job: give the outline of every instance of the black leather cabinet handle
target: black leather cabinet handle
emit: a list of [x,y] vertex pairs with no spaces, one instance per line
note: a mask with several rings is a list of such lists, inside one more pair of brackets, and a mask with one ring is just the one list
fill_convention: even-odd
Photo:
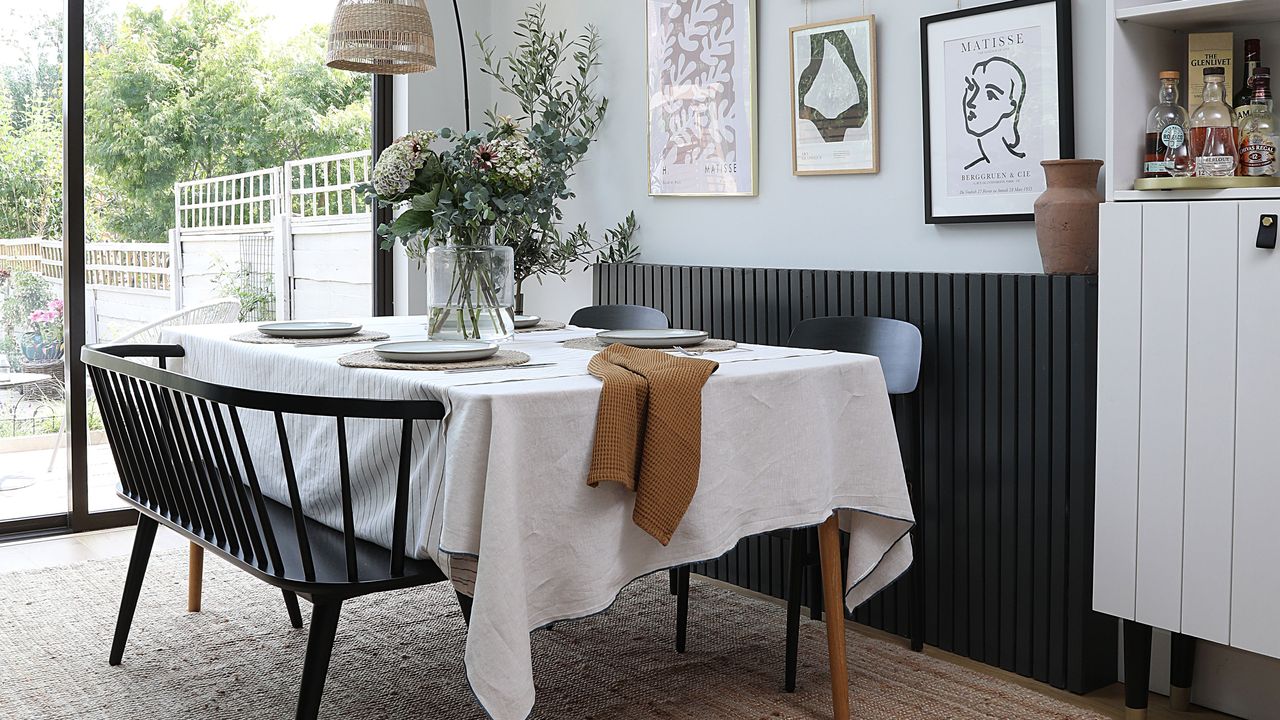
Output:
[[1271,214],[1260,216],[1260,221],[1256,244],[1257,248],[1262,249],[1274,250],[1277,246],[1277,228],[1280,223],[1277,222],[1277,215]]

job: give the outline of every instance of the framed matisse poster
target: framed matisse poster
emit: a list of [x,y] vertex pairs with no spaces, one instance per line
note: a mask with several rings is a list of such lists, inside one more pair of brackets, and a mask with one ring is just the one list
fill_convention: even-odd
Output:
[[799,26],[791,29],[791,58],[793,169],[794,175],[817,175],[877,173],[879,169],[877,110],[875,19],[873,15],[863,17]]
[[921,37],[924,104],[925,221],[929,224],[1016,221],[1032,221],[1034,200],[1046,189],[1041,160],[1074,157],[1070,0],[1015,0],[921,18]]
[[647,0],[648,167],[650,196],[753,196],[757,194],[756,69],[755,0]]

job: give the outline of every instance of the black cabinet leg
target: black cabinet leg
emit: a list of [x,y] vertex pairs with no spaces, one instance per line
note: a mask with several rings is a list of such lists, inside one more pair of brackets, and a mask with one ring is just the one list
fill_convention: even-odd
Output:
[[676,652],[685,653],[686,644],[690,573],[690,569],[687,565],[676,569],[677,581],[677,605],[676,628]]
[[471,620],[471,616],[473,603],[473,598],[460,592],[455,589],[455,593],[465,624],[469,626]]
[[287,590],[282,591],[292,628],[301,629],[303,625],[298,599],[295,593]]
[[1124,642],[1126,720],[1143,720],[1147,715],[1149,685],[1150,681],[1151,647],[1152,630],[1150,626],[1125,619],[1123,636]]
[[790,533],[790,559],[787,598],[786,648],[784,690],[788,692],[795,692],[798,661],[798,647],[801,604],[806,556],[805,529],[792,529]]
[[110,665],[120,665],[136,608],[158,527],[158,521],[145,515],[140,515],[135,532],[135,538],[129,566],[127,570],[125,583],[109,660]]
[[1173,633],[1171,639],[1170,699],[1172,709],[1179,712],[1187,712],[1190,707],[1190,698],[1194,668],[1196,642],[1195,638],[1178,633]]
[[342,602],[329,600],[317,600],[314,605],[311,618],[311,625],[296,716],[298,720],[315,720],[318,716],[336,633]]

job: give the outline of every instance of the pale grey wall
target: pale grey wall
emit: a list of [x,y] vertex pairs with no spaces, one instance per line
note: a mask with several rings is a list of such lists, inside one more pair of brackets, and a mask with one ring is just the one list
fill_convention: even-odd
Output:
[[[576,30],[589,23],[597,26],[605,43],[601,83],[611,102],[609,119],[579,178],[571,220],[588,222],[597,231],[636,209],[642,229],[639,236],[645,261],[663,263],[884,270],[988,271],[1036,272],[1041,268],[1031,223],[933,226],[924,225],[919,32],[919,17],[956,9],[956,0],[759,0],[759,198],[651,198],[647,196],[645,37],[645,0],[549,0],[549,16],[555,24]],[[875,176],[794,177],[791,173],[789,27],[801,24],[864,14],[877,15],[882,170]],[[1104,156],[1104,0],[1076,0],[1073,7],[1077,141],[1078,157]],[[543,307],[559,310],[587,301],[590,285],[580,276],[566,285],[553,281],[528,293]],[[495,41],[508,42],[507,29],[528,4],[525,0],[493,0],[492,16]],[[966,0],[964,7],[986,4]]]
[[[583,200],[574,215],[601,227],[636,209],[642,225],[646,260],[659,262],[895,270],[1038,271],[1040,266],[1031,223],[941,227],[923,224],[919,17],[955,9],[956,0],[758,0],[759,74],[760,197],[751,198],[697,199],[647,197],[646,181],[645,0],[549,0],[551,21],[574,30],[590,22],[598,27],[605,43],[601,85],[612,103],[600,143],[592,151],[577,188]],[[867,176],[796,177],[791,174],[788,30],[793,25],[863,14],[877,15],[881,143],[881,173]],[[1078,156],[1103,157],[1104,0],[1077,0],[1074,5]],[[525,0],[493,0],[495,40],[506,41],[503,31],[528,4]]]

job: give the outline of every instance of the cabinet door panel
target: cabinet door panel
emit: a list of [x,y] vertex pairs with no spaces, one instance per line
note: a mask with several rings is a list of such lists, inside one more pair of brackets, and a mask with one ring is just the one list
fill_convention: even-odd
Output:
[[1142,262],[1142,206],[1137,204],[1106,204],[1101,207],[1099,280],[1098,393],[1095,510],[1094,585],[1094,610],[1128,619],[1134,619],[1138,485],[1138,452]]
[[1240,206],[1237,389],[1235,516],[1232,579],[1231,645],[1280,658],[1280,627],[1275,609],[1280,601],[1280,315],[1280,251],[1259,249],[1255,246],[1261,214],[1280,214],[1280,202],[1241,202]]
[[1232,202],[1202,202],[1189,206],[1189,236],[1186,395],[1186,446],[1185,515],[1183,544],[1182,633],[1224,644],[1229,641],[1230,622],[1236,379],[1235,374],[1238,244],[1224,241],[1237,235],[1239,205]]
[[1187,203],[1150,203],[1143,206],[1142,302],[1138,504],[1136,620],[1143,623],[1171,630],[1181,629],[1182,556],[1187,360],[1188,209]]

